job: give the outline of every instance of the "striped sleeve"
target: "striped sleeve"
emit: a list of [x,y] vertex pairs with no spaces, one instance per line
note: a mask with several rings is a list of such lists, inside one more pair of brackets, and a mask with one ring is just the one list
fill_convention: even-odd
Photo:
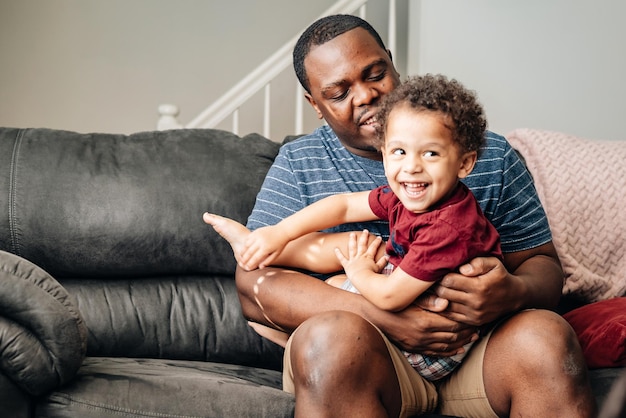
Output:
[[247,227],[252,230],[265,226],[277,224],[276,223],[299,210],[303,207],[300,190],[297,184],[294,174],[290,167],[290,161],[286,156],[285,147],[282,147],[273,164],[267,174],[256,199],[255,205],[251,214],[248,219]]
[[531,249],[550,242],[552,238],[546,215],[539,199],[531,176],[524,164],[505,138],[488,131],[485,145],[481,151],[480,157],[473,172],[464,181],[475,195],[486,216],[496,228],[501,237],[501,243],[503,252],[507,253]]

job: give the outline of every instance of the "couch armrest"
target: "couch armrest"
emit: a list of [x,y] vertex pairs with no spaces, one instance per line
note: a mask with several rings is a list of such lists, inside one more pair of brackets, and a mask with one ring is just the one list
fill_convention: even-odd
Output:
[[7,416],[14,418],[28,418],[33,416],[33,403],[30,396],[18,387],[10,380],[0,372],[0,410]]
[[58,282],[42,269],[22,258],[0,250],[0,371],[24,391],[32,395],[40,395],[68,381],[75,375],[85,356],[87,330],[80,314],[72,302],[68,293]]

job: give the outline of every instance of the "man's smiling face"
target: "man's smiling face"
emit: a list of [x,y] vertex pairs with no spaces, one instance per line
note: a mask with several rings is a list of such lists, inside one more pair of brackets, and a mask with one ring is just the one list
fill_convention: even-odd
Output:
[[393,65],[390,56],[364,28],[354,28],[323,44],[313,47],[305,58],[304,62],[311,93],[305,95],[320,117],[326,121],[349,151],[367,158],[380,159],[376,129],[375,117],[380,101],[385,94],[392,90],[400,83],[399,76]]

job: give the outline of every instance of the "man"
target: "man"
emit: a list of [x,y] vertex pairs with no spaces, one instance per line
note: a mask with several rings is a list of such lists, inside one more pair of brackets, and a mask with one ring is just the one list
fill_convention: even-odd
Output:
[[[309,417],[327,416],[392,417],[434,411],[438,404],[441,413],[466,417],[510,416],[590,417],[596,412],[581,351],[574,333],[563,319],[546,309],[524,310],[530,308],[553,308],[561,293],[563,275],[543,211],[527,171],[503,138],[490,132],[474,172],[465,181],[502,237],[504,264],[495,258],[477,258],[446,277],[435,288],[435,294],[396,314],[379,310],[359,295],[334,288],[307,274],[271,267],[249,272],[238,269],[236,279],[244,314],[253,321],[293,333],[285,350],[284,389],[296,394],[296,416]],[[308,101],[328,125],[283,147],[265,181],[247,226],[252,229],[275,222],[328,194],[371,189],[386,182],[380,154],[375,146],[376,110],[381,97],[399,85],[399,76],[378,34],[366,22],[354,16],[340,15],[319,19],[304,32],[294,50],[294,66]],[[401,354],[400,349],[436,356],[451,356],[480,335],[479,339],[456,372],[436,385],[413,378],[416,373]],[[359,230],[364,228],[386,237],[386,224],[348,225],[338,230]],[[331,238],[320,233],[320,242]]]

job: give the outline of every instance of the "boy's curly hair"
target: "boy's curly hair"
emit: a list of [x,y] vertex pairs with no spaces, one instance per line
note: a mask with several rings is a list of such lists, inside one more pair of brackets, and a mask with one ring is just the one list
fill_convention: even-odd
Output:
[[483,144],[487,123],[483,109],[477,99],[475,92],[467,89],[458,81],[441,75],[425,74],[427,75],[411,77],[383,98],[378,115],[379,124],[377,132],[381,147],[384,143],[384,134],[386,130],[389,114],[397,105],[405,103],[417,111],[428,110],[441,113],[444,117],[444,122],[451,131],[453,138],[460,146],[462,152],[478,151]]

